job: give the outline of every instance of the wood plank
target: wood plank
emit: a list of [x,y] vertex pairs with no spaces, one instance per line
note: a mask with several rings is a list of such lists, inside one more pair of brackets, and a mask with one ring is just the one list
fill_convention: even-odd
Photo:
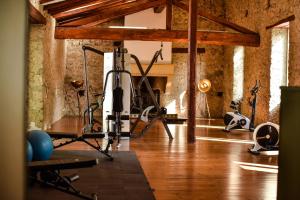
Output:
[[[147,75],[149,77],[168,77],[174,75],[174,64],[153,64],[153,66]],[[132,63],[131,65],[130,63],[131,71],[132,76],[141,76],[141,74],[137,65]],[[148,65],[146,64],[142,64],[142,68],[145,70],[147,69]]]
[[108,22],[115,19],[126,16],[127,15],[142,11],[146,9],[151,8],[157,5],[164,5],[166,0],[157,0],[159,1],[154,1],[150,3],[145,3],[144,5],[142,1],[140,1],[139,4],[136,4],[136,3],[130,7],[126,8],[126,7],[125,3],[124,5],[117,6],[113,9],[115,10],[108,10],[108,12],[106,13],[104,18],[102,19],[97,20],[90,23],[84,24],[83,27],[90,27],[101,24],[102,23]]
[[[198,15],[203,18],[214,22],[220,24],[224,26],[232,29],[239,32],[243,33],[252,34],[256,34],[256,33],[248,29],[233,23],[228,21],[224,19],[222,19],[218,17],[216,17],[202,10],[198,10]],[[189,11],[189,6],[177,0],[174,0],[173,3],[176,6],[186,11]]]
[[188,41],[188,74],[187,91],[188,103],[187,105],[188,109],[188,113],[187,130],[188,138],[187,138],[189,143],[193,143],[195,142],[196,112],[196,76],[197,54],[197,0],[189,0],[189,14],[188,35]]
[[[244,141],[252,141],[252,133],[237,130],[232,134],[224,133],[222,130],[224,126],[223,120],[218,120],[197,119],[196,136],[196,142],[193,144],[187,144],[187,135],[186,124],[173,126],[172,134],[176,136],[171,144],[162,124],[157,122],[140,138],[128,140],[121,140],[121,145],[118,151],[126,151],[130,150],[135,152],[139,160],[150,185],[155,190],[154,192],[156,199],[173,200],[190,200],[203,199],[207,200],[228,199],[276,199],[277,178],[277,174],[264,171],[268,166],[272,166],[276,167],[278,160],[278,156],[254,156],[248,153],[249,144],[241,143]],[[60,148],[63,150],[94,150],[81,142],[68,145]],[[225,141],[232,139],[242,141],[234,143]],[[123,186],[116,182],[116,186],[112,184],[112,188]],[[204,140],[208,136],[216,140]],[[248,165],[252,170],[241,168]],[[268,165],[265,167],[259,167],[259,164]],[[67,126],[76,126],[76,122]],[[218,141],[224,137],[225,142]],[[84,188],[80,188],[84,191],[89,191]],[[56,124],[61,122],[63,120],[59,120]],[[107,160],[100,160],[101,163]],[[104,145],[107,140],[103,140]],[[91,143],[96,144],[94,140]],[[58,197],[55,199],[64,199]],[[117,148],[114,146],[113,151]]]
[[115,6],[117,5],[121,5],[132,0],[110,0],[108,1],[102,1],[96,2],[92,4],[86,4],[90,6],[79,7],[78,9],[74,9],[63,12],[61,12],[52,15],[58,22],[65,20],[72,18],[80,17],[88,14],[97,12],[101,12],[106,9],[111,9]]
[[37,10],[29,1],[29,20],[31,24],[44,24],[45,26],[46,22],[46,18],[41,14],[39,10]]
[[160,13],[164,10],[165,6],[166,5],[161,5],[163,6],[154,7],[153,9],[154,13]]
[[[188,53],[188,48],[172,48],[172,53]],[[197,48],[197,52],[198,54],[205,53],[205,48]]]
[[39,2],[40,4],[51,3],[56,1],[58,0],[40,0]]
[[[55,34],[55,39],[90,39],[113,40],[130,40],[153,41],[159,41],[182,42],[188,42],[188,32],[181,30],[174,30],[152,29],[133,29],[111,28],[87,27],[56,27]],[[202,44],[213,45],[236,45],[251,46],[258,47],[260,44],[260,38],[258,34],[247,34],[235,33],[223,32],[201,31],[197,31],[197,42]]]
[[295,15],[292,15],[288,17],[278,21],[278,22],[275,23],[266,27],[266,29],[269,29],[275,27],[284,23],[289,22],[295,20]]
[[104,11],[99,13],[99,12],[77,19],[71,21],[63,22],[59,23],[59,25],[68,26],[83,26],[81,25],[89,26],[93,26],[108,20],[114,19],[127,15],[142,11],[143,10],[157,6],[159,6],[165,4],[165,0],[140,0],[137,2],[130,2],[123,5],[118,6],[113,9],[107,9]]
[[44,6],[44,10],[47,10],[48,13],[52,15],[60,12],[64,12],[69,10],[78,8],[84,6],[88,6],[89,4],[96,3],[100,1],[104,1],[109,2],[109,0],[66,0],[64,1],[55,3],[47,5]]
[[173,14],[172,9],[172,0],[167,0],[166,3],[166,28],[167,30],[171,30],[172,28],[172,14],[173,16],[172,12]]

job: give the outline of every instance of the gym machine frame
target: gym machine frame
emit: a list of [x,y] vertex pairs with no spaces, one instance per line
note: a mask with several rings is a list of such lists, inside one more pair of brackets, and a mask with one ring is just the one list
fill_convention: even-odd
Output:
[[[110,137],[108,138],[113,138],[117,137],[118,146],[120,143],[120,138],[122,134],[121,133],[122,119],[128,119],[129,121],[129,116],[122,116],[121,113],[123,110],[123,89],[122,89],[120,84],[121,78],[121,74],[123,73],[128,75],[130,79],[130,86],[133,99],[132,102],[134,104],[135,91],[131,74],[128,70],[125,70],[125,63],[124,54],[127,53],[127,50],[119,47],[117,50],[115,48],[113,55],[113,70],[108,71],[105,78],[105,82],[103,91],[101,105],[102,105],[105,100],[105,96],[108,79],[110,75],[114,75],[114,80],[113,99],[113,115],[111,116],[107,116],[107,122],[112,119],[115,123],[114,128],[114,132],[109,132],[108,136]],[[116,59],[117,55],[119,58],[121,55],[121,66],[118,66]],[[108,128],[109,130],[109,125]]]
[[[108,154],[110,145],[114,143],[113,142],[112,138],[108,138],[108,142],[104,150],[102,148],[99,143],[97,139],[100,139],[105,138],[105,134],[94,129],[94,125],[95,123],[99,123],[100,124],[97,120],[94,119],[94,114],[93,116],[94,111],[98,109],[99,107],[99,103],[94,103],[90,104],[89,95],[89,91],[88,70],[86,60],[86,50],[92,51],[93,52],[99,55],[104,55],[104,52],[98,50],[88,46],[83,45],[82,47],[84,58],[84,72],[85,80],[86,100],[87,108],[84,112],[83,116],[84,120],[84,127],[82,133],[78,134],[74,133],[69,133],[55,132],[49,131],[48,133],[53,139],[53,141],[61,139],[70,139],[59,144],[54,146],[55,149],[72,143],[75,142],[83,142],[90,146],[96,150],[103,154],[111,160],[113,160],[112,156]],[[88,139],[94,139],[96,143],[96,145],[93,144],[88,141]],[[86,124],[86,112],[88,115],[88,121]]]
[[139,81],[137,91],[138,91],[139,105],[140,112],[137,119],[134,123],[130,131],[132,134],[135,129],[143,114],[142,105],[142,101],[141,92],[140,90],[143,83],[145,83],[147,89],[150,95],[154,105],[156,109],[156,114],[155,116],[150,122],[141,132],[140,136],[142,136],[153,124],[156,120],[160,120],[163,124],[166,131],[170,140],[174,139],[168,127],[167,122],[167,121],[164,116],[164,111],[166,111],[162,108],[161,108],[156,99],[152,88],[147,77],[147,75],[151,69],[154,63],[157,62],[158,57],[162,59],[162,49],[158,50],[160,51],[156,51],[150,63],[144,72],[143,68],[138,58],[135,55],[131,54],[131,56],[135,61],[142,77]]
[[99,160],[97,158],[93,158],[75,157],[77,158],[72,158],[53,160],[41,161],[29,162],[27,167],[29,173],[28,177],[30,181],[31,185],[36,182],[37,183],[48,186],[60,191],[76,196],[82,199],[93,200],[97,200],[97,194],[87,194],[83,193],[72,185],[72,182],[79,179],[79,175],[75,174],[71,176],[63,176],[59,173],[63,170],[69,169],[88,168],[99,164]]
[[256,80],[255,86],[250,90],[251,96],[250,100],[249,98],[249,103],[251,107],[251,117],[250,119],[244,115],[243,116],[240,112],[240,101],[231,101],[230,107],[235,110],[233,111],[235,112],[227,112],[224,117],[224,123],[226,126],[224,130],[226,132],[230,132],[230,130],[239,128],[244,129],[246,129],[250,131],[254,131],[254,123],[256,111],[256,108],[257,94],[259,90],[260,86],[260,81]]

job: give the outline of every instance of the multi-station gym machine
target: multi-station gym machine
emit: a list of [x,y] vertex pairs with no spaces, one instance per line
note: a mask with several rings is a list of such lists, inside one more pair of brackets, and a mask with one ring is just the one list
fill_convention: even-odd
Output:
[[[83,46],[84,54],[84,70],[86,94],[86,105],[87,107],[84,113],[84,133],[93,133],[101,131],[94,128],[96,124],[100,124],[96,119],[95,121],[94,112],[98,109],[102,109],[102,133],[108,137],[108,145],[106,148],[111,144],[114,138],[116,138],[119,146],[121,137],[130,137],[138,122],[142,117],[143,111],[141,94],[140,89],[142,84],[145,84],[153,102],[153,106],[155,107],[155,113],[152,121],[160,120],[163,124],[170,139],[174,139],[167,125],[167,122],[164,116],[166,113],[165,109],[160,107],[148,80],[147,75],[153,65],[161,55],[162,50],[161,49],[155,53],[146,71],[144,71],[138,59],[135,55],[129,54],[125,48],[118,47],[112,52],[105,53],[88,46]],[[104,56],[104,65],[103,74],[104,80],[103,93],[98,95],[97,94],[98,103],[91,103],[89,97],[88,89],[89,87],[88,70],[85,53],[86,49],[103,56]],[[137,65],[142,77],[136,89],[134,85],[131,74],[130,63],[131,59],[136,62]],[[138,108],[140,113],[135,123],[130,127],[130,112],[133,107]],[[143,133],[151,126],[152,122],[150,124],[142,133]]]

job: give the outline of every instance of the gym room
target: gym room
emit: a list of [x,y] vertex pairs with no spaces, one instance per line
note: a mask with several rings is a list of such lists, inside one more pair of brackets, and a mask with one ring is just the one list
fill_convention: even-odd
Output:
[[297,152],[300,142],[300,83],[300,14],[300,1],[273,0],[104,0],[12,0],[1,2],[0,11],[1,30],[0,39],[2,45],[0,57],[1,119],[2,136],[0,141],[1,163],[0,199],[31,199],[50,199],[177,200],[254,199],[273,200],[300,199],[300,158]]

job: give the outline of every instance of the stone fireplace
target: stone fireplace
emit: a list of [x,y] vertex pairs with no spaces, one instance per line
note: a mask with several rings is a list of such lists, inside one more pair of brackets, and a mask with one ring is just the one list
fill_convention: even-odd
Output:
[[[161,95],[165,93],[168,85],[172,85],[169,83],[172,81],[172,77],[174,72],[174,65],[172,64],[154,64],[151,69],[147,75],[148,80],[152,88],[158,104],[160,104],[161,100]],[[153,105],[153,103],[150,95],[147,89],[145,84],[143,82],[141,89],[141,93],[143,101],[143,109],[147,108],[149,106]],[[136,88],[141,78],[141,76],[140,72],[138,68],[135,64],[131,64],[131,72],[133,77],[133,81],[135,85]],[[142,66],[145,72],[147,65],[142,65]],[[132,111],[134,113],[138,111]]]

